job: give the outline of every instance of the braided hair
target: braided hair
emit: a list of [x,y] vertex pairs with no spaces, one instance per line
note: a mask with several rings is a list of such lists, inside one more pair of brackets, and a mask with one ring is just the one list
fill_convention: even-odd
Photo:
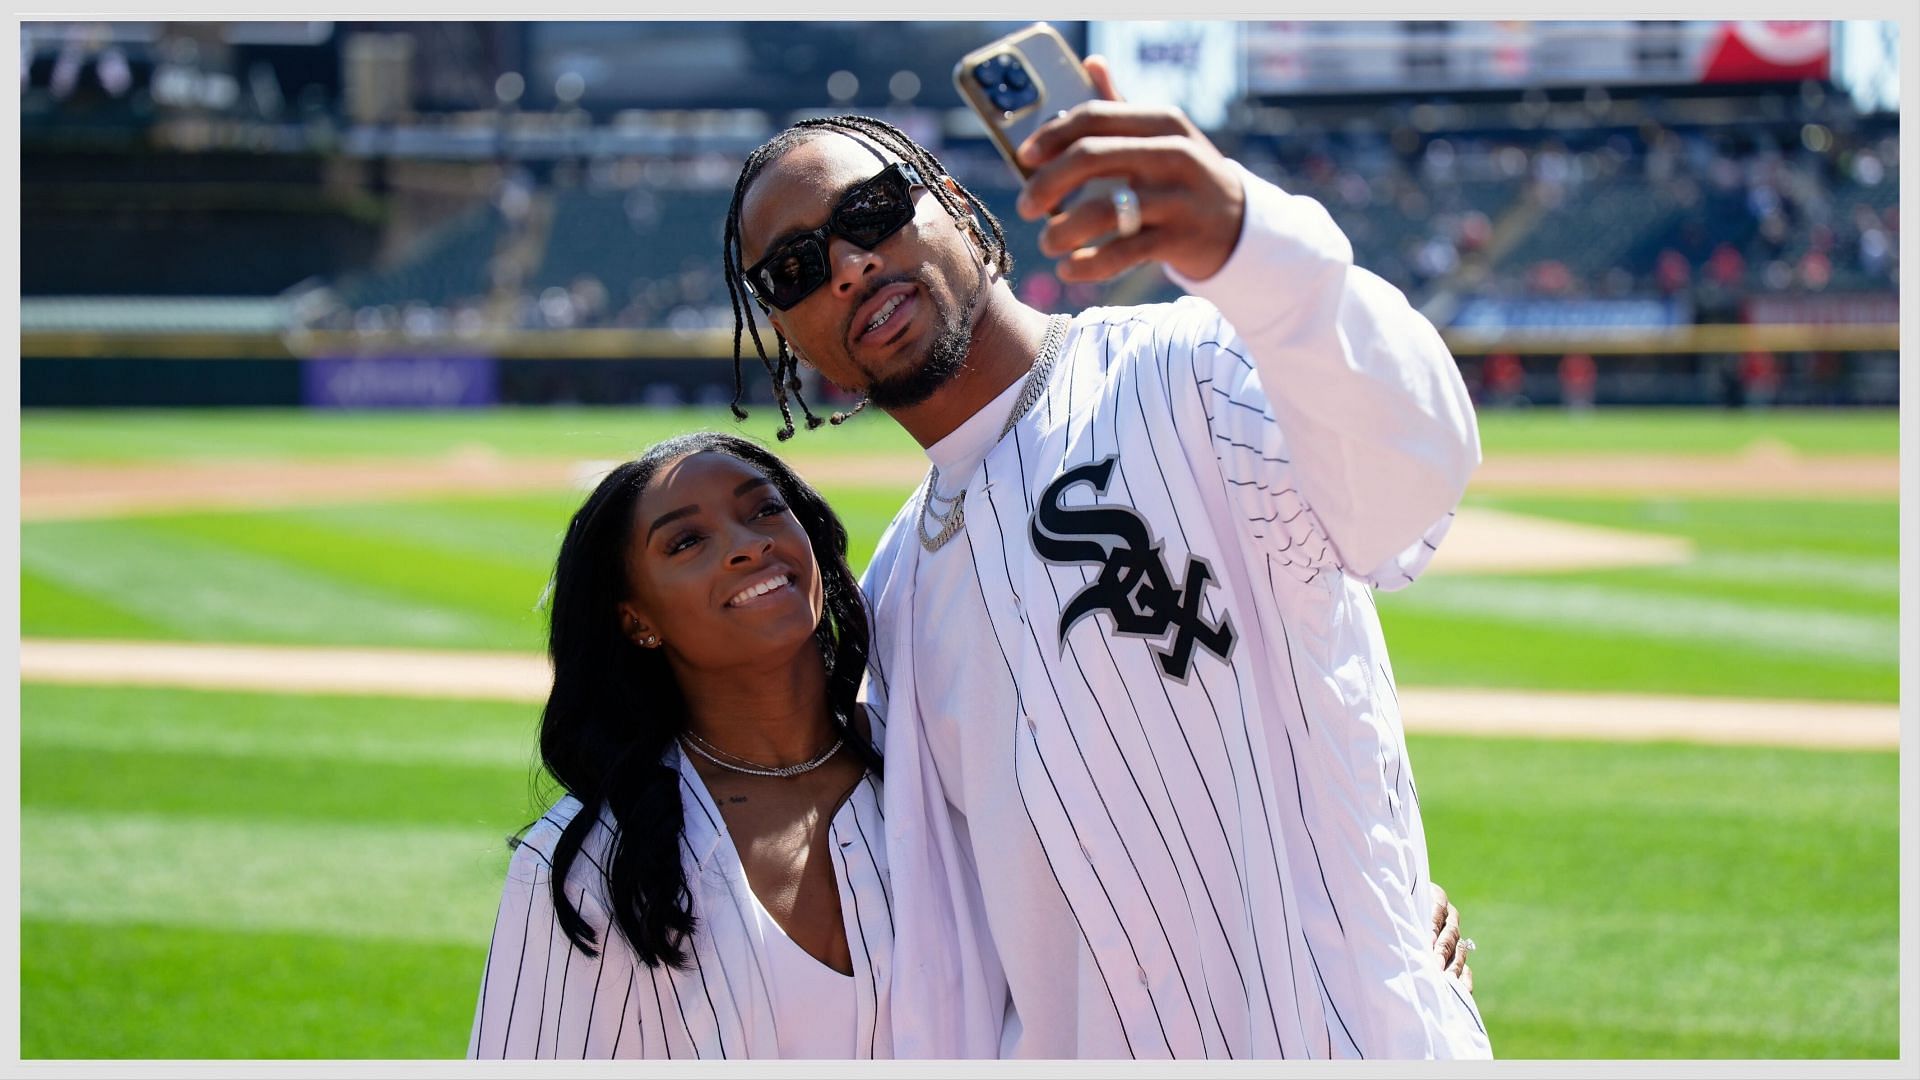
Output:
[[[749,334],[771,380],[774,396],[783,418],[783,427],[776,432],[781,441],[791,438],[795,429],[789,399],[798,403],[810,431],[825,422],[811,411],[802,397],[797,358],[778,326],[771,327],[776,343],[775,355],[769,356],[752,309],[753,298],[746,288],[741,235],[741,211],[745,193],[764,168],[789,150],[821,134],[835,132],[865,138],[889,150],[921,173],[936,199],[957,220],[975,219],[971,228],[983,246],[988,263],[1004,277],[1012,272],[1012,259],[1000,221],[977,196],[956,181],[957,192],[942,181],[950,178],[936,158],[899,128],[877,119],[854,114],[798,121],[749,154],[736,183],[723,234],[724,271],[735,320],[733,341],[735,388],[731,409],[737,420],[749,417],[741,402],[745,392],[742,365],[743,332]],[[870,400],[864,397],[852,410],[832,413],[830,422],[837,425],[864,409]],[[985,233],[977,225],[978,220],[986,221]]]

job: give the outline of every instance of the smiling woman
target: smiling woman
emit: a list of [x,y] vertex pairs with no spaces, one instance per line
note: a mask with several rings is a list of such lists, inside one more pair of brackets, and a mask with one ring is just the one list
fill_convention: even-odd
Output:
[[469,1050],[472,1057],[871,1057],[891,1054],[887,999],[892,935],[879,807],[876,728],[855,702],[869,646],[864,602],[846,561],[847,533],[819,495],[773,454],[732,435],[701,433],[672,439],[611,472],[573,517],[553,578],[550,650],[555,675],[541,730],[542,758],[568,794],[519,837],[494,931]]

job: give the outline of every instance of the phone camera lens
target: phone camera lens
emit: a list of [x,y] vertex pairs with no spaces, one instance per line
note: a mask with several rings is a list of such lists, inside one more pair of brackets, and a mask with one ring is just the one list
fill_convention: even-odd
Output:
[[1030,78],[1022,66],[1011,66],[1005,75],[1005,85],[1016,91],[1026,90],[1031,84]]

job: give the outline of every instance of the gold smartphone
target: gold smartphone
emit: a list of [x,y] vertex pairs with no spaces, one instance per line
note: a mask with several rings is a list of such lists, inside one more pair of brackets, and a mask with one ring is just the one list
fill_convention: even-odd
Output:
[[[1017,161],[1016,150],[1033,132],[1060,113],[1099,96],[1079,57],[1055,29],[1042,21],[968,53],[956,64],[953,76],[958,93],[981,118],[989,134],[1008,163],[1024,181],[1030,173]],[[1090,198],[1108,199],[1121,181],[1101,178],[1085,184],[1069,202]]]

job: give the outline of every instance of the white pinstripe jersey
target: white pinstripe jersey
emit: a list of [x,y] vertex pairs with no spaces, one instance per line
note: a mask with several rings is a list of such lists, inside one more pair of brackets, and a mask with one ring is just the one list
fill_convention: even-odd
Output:
[[[522,838],[509,867],[470,1038],[468,1058],[779,1058],[773,1001],[772,942],[752,909],[753,897],[732,840],[702,779],[675,746],[662,760],[679,772],[686,819],[681,859],[697,924],[684,946],[690,954],[689,968],[650,967],[639,961],[610,918],[603,874],[610,838],[606,815],[589,834],[568,875],[566,892],[598,937],[601,957],[590,959],[573,947],[558,925],[550,899],[549,856],[564,827],[582,807],[571,795],[562,799]],[[830,825],[831,850],[854,971],[857,1004],[856,1057],[892,1057],[889,1000],[892,971],[892,915],[878,784],[869,773],[840,807]]]
[[[1451,357],[1430,325],[1390,286],[1351,264],[1351,249],[1322,208],[1247,175],[1247,226],[1229,266],[1175,305],[1090,310],[1078,317],[1042,399],[967,479],[965,535],[933,555],[920,550],[917,499],[894,521],[867,574],[877,633],[870,696],[890,707],[887,799],[898,924],[895,1037],[900,1055],[1072,1053],[1091,1057],[1485,1057],[1491,1050],[1475,1006],[1431,955],[1430,879],[1419,809],[1372,591],[1411,583],[1440,541],[1479,453],[1472,410]],[[989,999],[1004,976],[1021,1026],[997,1046],[916,1021],[944,1011],[996,1018]],[[956,927],[999,953],[973,965],[948,960]],[[961,819],[951,831],[930,791],[940,790]]]

